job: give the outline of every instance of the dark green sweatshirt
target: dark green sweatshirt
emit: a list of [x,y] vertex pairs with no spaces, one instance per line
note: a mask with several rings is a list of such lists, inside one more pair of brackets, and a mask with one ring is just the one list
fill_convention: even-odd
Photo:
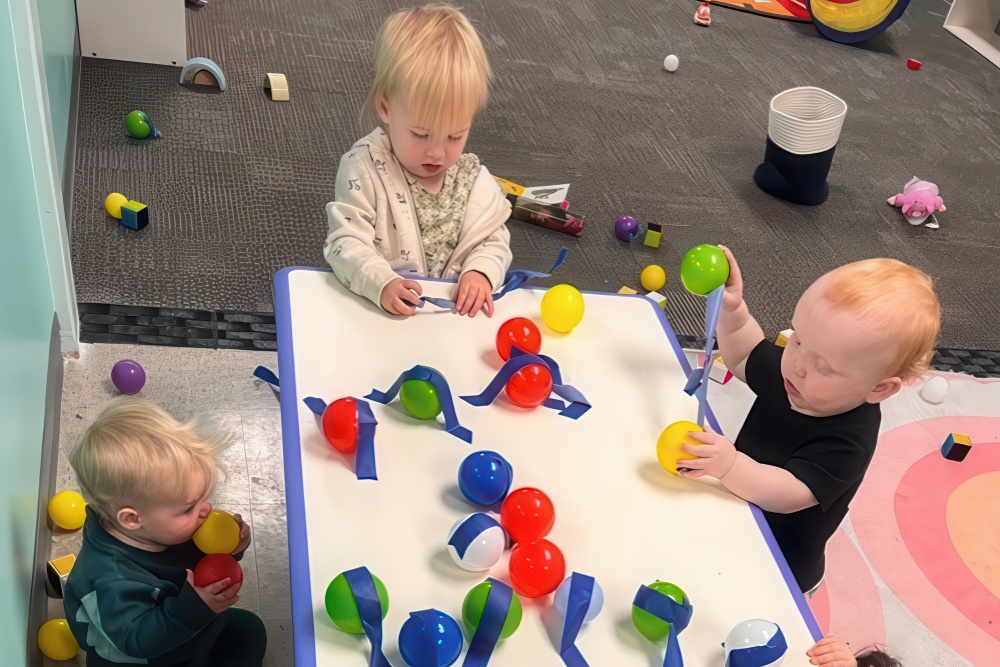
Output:
[[186,569],[193,569],[204,554],[190,541],[156,552],[141,550],[119,541],[104,529],[98,516],[88,507],[83,533],[83,545],[64,588],[64,605],[68,622],[81,648],[114,662],[129,664],[145,664],[147,660],[171,651],[191,639],[217,616],[201,599],[191,585],[186,582]]

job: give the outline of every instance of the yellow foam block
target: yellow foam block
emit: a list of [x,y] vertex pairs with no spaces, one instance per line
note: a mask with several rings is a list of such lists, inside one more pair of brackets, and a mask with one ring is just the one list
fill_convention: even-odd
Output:
[[624,285],[618,292],[618,294],[625,295],[635,295],[639,293],[635,290]]
[[775,341],[775,344],[780,347],[786,347],[790,337],[794,332],[792,329],[787,329],[779,333]]

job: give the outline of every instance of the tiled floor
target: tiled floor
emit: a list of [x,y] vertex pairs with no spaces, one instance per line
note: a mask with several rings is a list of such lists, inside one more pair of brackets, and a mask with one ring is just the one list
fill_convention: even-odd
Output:
[[[262,364],[276,370],[276,354],[261,352],[223,351],[117,345],[82,345],[80,360],[66,360],[61,419],[57,490],[77,488],[74,474],[65,456],[108,400],[119,394],[110,383],[110,370],[116,361],[126,358],[137,360],[147,372],[147,383],[139,395],[158,404],[180,420],[196,418],[217,421],[233,432],[233,443],[222,458],[225,472],[212,499],[214,506],[242,515],[252,528],[253,541],[242,562],[245,578],[238,606],[256,612],[265,623],[268,635],[268,655],[265,665],[285,667],[292,664],[291,619],[279,402],[269,387],[251,377],[254,367]],[[82,535],[78,532],[61,532],[53,538],[52,557],[78,552]],[[60,601],[50,604],[50,617],[64,616]],[[46,661],[46,665],[68,664]]]

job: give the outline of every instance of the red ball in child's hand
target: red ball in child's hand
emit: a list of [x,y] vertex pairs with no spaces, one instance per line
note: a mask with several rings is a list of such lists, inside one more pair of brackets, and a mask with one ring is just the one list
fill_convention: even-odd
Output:
[[538,541],[550,532],[554,524],[555,514],[554,507],[548,496],[537,488],[525,487],[514,490],[508,494],[501,507],[501,525],[516,543],[528,543]]
[[515,405],[526,408],[533,408],[542,404],[550,396],[553,385],[553,378],[549,368],[538,363],[528,365],[516,372],[510,379],[505,388],[508,399]]
[[194,571],[194,585],[200,588],[205,587],[227,578],[231,579],[231,585],[242,583],[244,576],[241,566],[230,554],[216,553],[204,556],[198,563]]
[[324,411],[322,417],[322,430],[329,444],[336,449],[346,454],[351,454],[356,450],[358,437],[358,413],[355,398],[347,397],[336,400],[329,404]]
[[550,541],[543,539],[530,544],[517,544],[511,551],[509,562],[509,573],[512,586],[522,596],[532,598],[543,596],[555,591],[565,578],[566,567],[564,557],[559,548]]
[[517,317],[504,322],[499,329],[496,338],[496,345],[498,353],[505,362],[510,358],[511,346],[515,346],[528,354],[537,354],[541,348],[541,334],[536,324],[527,318]]

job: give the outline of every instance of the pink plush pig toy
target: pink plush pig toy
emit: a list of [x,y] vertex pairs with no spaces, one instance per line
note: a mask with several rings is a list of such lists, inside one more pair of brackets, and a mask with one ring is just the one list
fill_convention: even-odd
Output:
[[935,184],[920,180],[915,176],[905,186],[902,194],[898,194],[888,199],[888,203],[901,208],[906,219],[913,225],[921,225],[930,217],[927,227],[936,229],[940,226],[932,214],[936,211],[946,211],[943,200],[939,195],[939,189]]

